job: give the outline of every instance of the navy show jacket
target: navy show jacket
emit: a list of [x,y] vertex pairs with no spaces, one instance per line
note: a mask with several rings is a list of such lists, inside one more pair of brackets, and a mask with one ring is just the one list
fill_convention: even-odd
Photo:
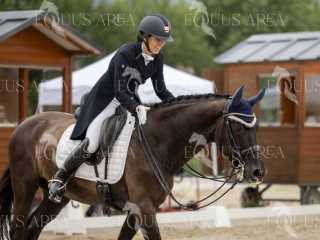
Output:
[[85,137],[87,128],[93,120],[111,101],[114,97],[118,100],[122,106],[132,113],[134,113],[137,106],[141,104],[136,97],[135,92],[140,84],[144,84],[149,77],[151,77],[153,87],[158,97],[162,100],[168,100],[175,97],[167,90],[164,80],[163,73],[163,56],[161,52],[155,56],[154,60],[145,65],[144,59],[142,53],[141,42],[134,42],[136,43],[125,44],[120,47],[111,60],[107,70],[98,81],[91,90],[81,110],[81,112],[70,138],[73,140],[83,140]]

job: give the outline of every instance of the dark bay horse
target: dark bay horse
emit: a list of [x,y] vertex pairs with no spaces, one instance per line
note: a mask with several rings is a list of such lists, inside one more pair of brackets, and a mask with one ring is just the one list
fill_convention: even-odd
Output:
[[[43,227],[52,220],[71,199],[92,205],[99,203],[94,182],[74,178],[70,181],[65,194],[61,203],[57,204],[48,200],[47,182],[57,170],[55,162],[55,152],[59,139],[66,128],[75,121],[74,115],[57,112],[46,112],[29,117],[18,126],[11,137],[9,148],[9,165],[0,181],[0,239],[38,239]],[[174,100],[153,105],[148,114],[148,123],[143,128],[151,146],[156,150],[160,166],[168,184],[172,189],[174,174],[181,169],[191,156],[185,156],[185,149],[194,147],[194,143],[189,143],[190,136],[194,133],[204,136],[208,143],[214,141],[220,146],[224,146],[228,155],[232,150],[228,144],[230,140],[226,133],[225,119],[228,114],[241,114],[249,109],[264,96],[261,92],[256,96],[247,100],[242,98],[243,86],[231,98],[220,95],[197,95],[178,97]],[[148,164],[137,136],[136,129],[131,140],[124,175],[119,182],[111,186],[113,202],[113,207],[128,211],[127,218],[123,225],[118,239],[132,239],[139,227],[146,239],[156,240],[161,238],[155,216],[157,208],[163,203],[168,193],[161,188]],[[264,175],[264,167],[257,151],[243,152],[256,146],[256,126],[249,127],[237,121],[231,121],[232,136],[237,143],[242,154],[246,154],[244,165],[244,177],[250,181],[261,181]],[[44,197],[39,206],[31,211],[31,204],[38,188],[42,189]]]

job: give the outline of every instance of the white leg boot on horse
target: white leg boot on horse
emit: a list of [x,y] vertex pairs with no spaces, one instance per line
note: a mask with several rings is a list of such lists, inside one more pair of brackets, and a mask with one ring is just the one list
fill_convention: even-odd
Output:
[[87,148],[89,144],[89,139],[85,138],[70,154],[65,161],[65,162],[62,168],[60,168],[54,176],[52,180],[49,181],[49,199],[54,202],[59,203],[61,202],[64,193],[66,189],[66,185],[78,168],[78,167],[92,156],[92,153],[88,152]]

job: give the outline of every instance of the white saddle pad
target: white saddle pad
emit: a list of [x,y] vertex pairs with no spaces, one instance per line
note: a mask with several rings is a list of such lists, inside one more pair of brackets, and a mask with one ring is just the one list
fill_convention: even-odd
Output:
[[[127,118],[126,122],[111,151],[110,157],[108,161],[107,172],[107,179],[104,179],[105,175],[105,158],[97,165],[97,169],[99,174],[99,178],[97,178],[94,169],[94,167],[84,163],[79,167],[75,174],[75,178],[76,177],[92,181],[97,181],[97,180],[113,184],[119,181],[123,174],[125,166],[129,144],[134,127],[135,123],[135,118],[127,110]],[[64,162],[67,157],[73,150],[81,141],[79,140],[71,140],[70,136],[74,128],[75,124],[72,124],[65,130],[59,142],[57,147],[56,158],[56,163],[59,168],[62,167]]]

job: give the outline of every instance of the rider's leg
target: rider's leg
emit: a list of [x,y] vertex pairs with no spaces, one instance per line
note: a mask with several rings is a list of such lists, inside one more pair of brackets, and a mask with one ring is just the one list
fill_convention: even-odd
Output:
[[117,101],[112,101],[90,124],[88,128],[86,133],[86,137],[69,155],[65,161],[63,167],[59,169],[52,179],[49,184],[49,199],[55,202],[60,202],[65,191],[66,184],[71,177],[73,173],[75,173],[79,166],[89,158],[98,149],[99,145],[100,135],[100,131],[103,121],[114,114],[116,109],[119,104]]
[[64,163],[64,164],[56,173],[53,177],[53,179],[49,181],[49,199],[54,202],[60,203],[62,199],[63,194],[65,191],[66,184],[72,175],[83,162],[91,157],[91,153],[87,152],[87,147],[90,141],[88,138],[85,138],[68,156]]
[[87,147],[88,152],[93,153],[98,149],[100,142],[101,128],[103,123],[105,119],[110,117],[114,115],[116,110],[116,109],[120,104],[117,100],[113,99],[110,103],[94,120],[89,126],[86,133],[86,138],[90,139],[90,142],[88,148]]

